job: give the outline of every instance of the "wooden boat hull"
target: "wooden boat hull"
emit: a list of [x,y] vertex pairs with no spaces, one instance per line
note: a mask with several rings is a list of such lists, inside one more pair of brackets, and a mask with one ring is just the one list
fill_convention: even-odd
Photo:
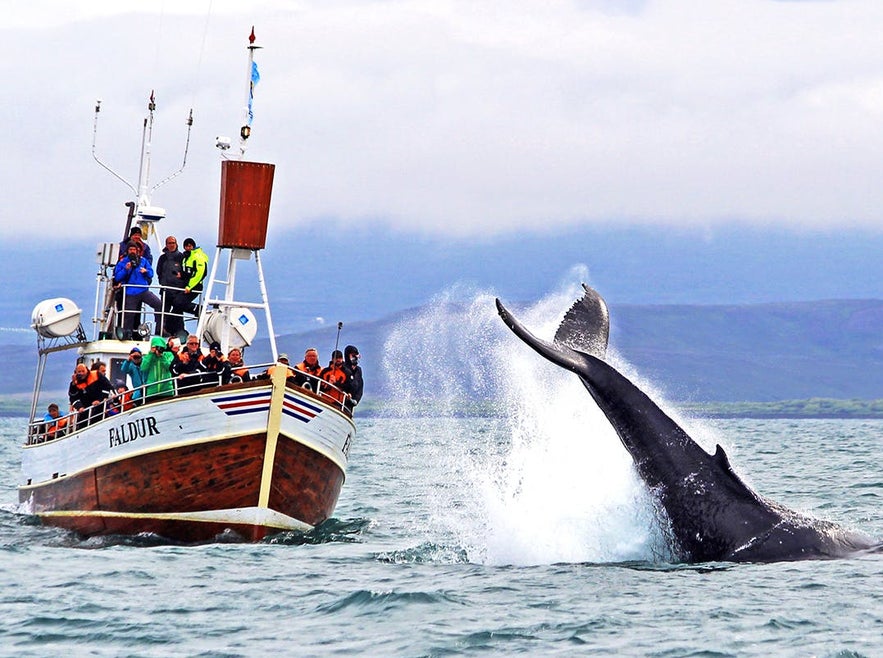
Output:
[[154,533],[170,539],[187,542],[209,541],[229,529],[250,541],[284,530],[308,530],[332,515],[345,478],[348,451],[356,430],[348,414],[299,389],[287,387],[283,378],[276,378],[271,382],[224,387],[149,404],[99,422],[67,437],[24,447],[19,501],[46,524],[64,527],[85,535]]

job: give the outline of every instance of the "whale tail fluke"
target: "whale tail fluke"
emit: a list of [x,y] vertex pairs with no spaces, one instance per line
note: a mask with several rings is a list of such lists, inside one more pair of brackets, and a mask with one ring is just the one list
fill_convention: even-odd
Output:
[[554,337],[554,343],[604,359],[606,354],[609,337],[609,312],[605,301],[596,291],[582,283],[585,293],[582,298],[578,299],[565,314]]
[[[513,332],[517,336],[528,345],[547,359],[560,366],[577,373],[581,372],[590,367],[587,363],[588,357],[582,350],[573,348],[559,342],[551,342],[537,337],[507,310],[500,300],[496,299],[497,310],[502,320]],[[572,333],[575,341],[576,333]],[[584,342],[589,339],[583,339]]]

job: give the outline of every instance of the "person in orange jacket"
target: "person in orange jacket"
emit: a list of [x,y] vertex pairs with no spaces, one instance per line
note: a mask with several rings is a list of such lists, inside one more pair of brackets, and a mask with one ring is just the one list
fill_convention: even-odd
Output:
[[294,371],[289,364],[289,356],[285,353],[280,353],[277,357],[275,364],[269,367],[261,377],[262,378],[271,378],[277,367],[284,367],[286,371],[286,379],[293,382]]
[[344,365],[343,355],[340,350],[333,350],[332,356],[329,366],[323,369],[320,374],[321,379],[331,385],[323,384],[322,388],[323,394],[333,399],[338,402],[343,403],[349,375]]
[[304,356],[304,360],[295,366],[296,373],[294,383],[297,385],[312,389],[316,388],[315,380],[312,378],[317,378],[321,376],[322,368],[319,364],[319,356],[316,348],[311,347],[306,350]]

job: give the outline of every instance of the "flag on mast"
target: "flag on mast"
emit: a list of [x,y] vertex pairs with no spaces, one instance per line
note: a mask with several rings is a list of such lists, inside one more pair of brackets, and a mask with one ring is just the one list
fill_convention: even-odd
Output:
[[249,88],[248,113],[248,125],[251,126],[253,119],[253,110],[254,86],[261,80],[256,61],[252,61],[250,85]]

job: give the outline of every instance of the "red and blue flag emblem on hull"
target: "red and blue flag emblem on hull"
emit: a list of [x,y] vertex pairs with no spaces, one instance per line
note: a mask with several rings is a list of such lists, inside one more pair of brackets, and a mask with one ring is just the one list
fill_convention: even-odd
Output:
[[[214,404],[226,414],[232,416],[252,413],[269,412],[271,397],[270,390],[254,393],[246,393],[216,397],[211,399]],[[322,408],[290,393],[286,392],[283,402],[282,413],[286,415],[306,423],[322,413]]]
[[286,392],[284,399],[282,413],[301,421],[305,422],[309,422],[324,410],[320,407],[310,403],[300,398]]
[[270,391],[261,391],[263,392],[239,394],[212,398],[213,403],[226,414],[232,416],[251,413],[268,412],[270,405],[271,395]]

